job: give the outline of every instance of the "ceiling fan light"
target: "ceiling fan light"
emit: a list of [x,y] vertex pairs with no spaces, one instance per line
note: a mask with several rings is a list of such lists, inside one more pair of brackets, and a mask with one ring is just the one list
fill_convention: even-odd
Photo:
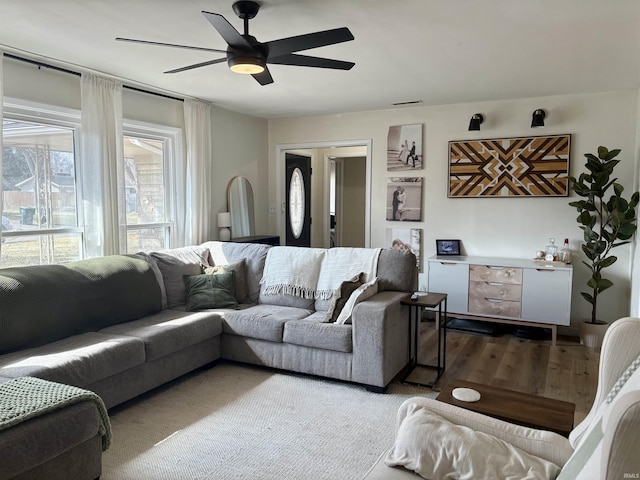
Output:
[[266,62],[261,59],[253,57],[236,57],[228,59],[228,63],[230,70],[235,73],[252,75],[261,73],[265,70]]

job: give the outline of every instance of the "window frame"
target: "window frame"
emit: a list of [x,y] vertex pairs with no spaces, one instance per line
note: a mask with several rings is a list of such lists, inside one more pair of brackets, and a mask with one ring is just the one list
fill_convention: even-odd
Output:
[[[67,234],[78,234],[80,238],[80,258],[86,258],[86,238],[84,224],[82,171],[84,167],[80,146],[82,130],[82,114],[81,110],[8,97],[4,96],[2,106],[4,119],[22,121],[73,129],[76,197],[76,219],[77,227],[35,230],[22,232],[8,231],[2,233],[2,237],[11,237]],[[165,247],[170,249],[174,240],[174,230],[176,225],[177,191],[177,180],[181,173],[177,171],[177,165],[182,165],[183,147],[183,132],[181,128],[123,118],[121,135],[137,137],[164,142],[163,160],[165,196],[165,222],[125,225],[125,238],[128,231],[149,228],[162,228],[166,229]],[[126,253],[128,245],[122,245],[121,252]]]
[[75,185],[76,191],[76,227],[70,227],[24,231],[6,231],[2,233],[2,237],[26,237],[63,234],[79,234],[81,247],[80,257],[85,259],[85,236],[82,222],[83,216],[82,195],[82,186],[78,180],[81,172],[80,155],[81,114],[79,110],[37,103],[25,100],[3,97],[3,119],[23,121],[30,123],[34,123],[56,127],[73,129],[74,145]]
[[[163,142],[163,180],[165,192],[165,222],[140,223],[130,225],[125,223],[125,236],[131,230],[137,230],[149,228],[163,228],[166,232],[164,249],[172,247],[173,230],[175,226],[175,217],[174,219],[176,189],[175,184],[176,167],[177,161],[182,151],[182,130],[178,128],[145,122],[125,119],[122,127],[123,141],[126,136]],[[120,247],[123,254],[127,254],[128,246],[124,245]]]

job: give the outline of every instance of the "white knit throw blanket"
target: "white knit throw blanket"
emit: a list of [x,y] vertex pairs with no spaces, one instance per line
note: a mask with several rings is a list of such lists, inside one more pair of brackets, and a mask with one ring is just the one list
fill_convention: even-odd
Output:
[[269,248],[262,277],[260,284],[264,285],[263,294],[288,294],[310,299],[316,298],[317,283],[323,258],[327,250],[316,248],[307,248],[280,246]]
[[317,288],[316,297],[323,299],[330,299],[339,288],[342,282],[354,277],[360,273],[364,273],[364,282],[370,282],[377,274],[377,270],[378,260],[381,249],[367,248],[336,247],[327,250],[326,254],[323,260],[318,281]]

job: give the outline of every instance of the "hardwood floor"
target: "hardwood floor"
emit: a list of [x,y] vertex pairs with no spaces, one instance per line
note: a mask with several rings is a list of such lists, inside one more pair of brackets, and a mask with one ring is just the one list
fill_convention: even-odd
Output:
[[[447,334],[446,369],[434,390],[438,390],[455,378],[571,402],[576,404],[575,424],[582,420],[590,410],[597,388],[599,349],[588,348],[580,345],[577,338],[558,336],[557,346],[552,346],[550,340],[531,340],[519,338],[507,333],[497,336],[490,336],[458,332],[450,330]],[[423,321],[421,325],[421,341],[419,363],[434,364],[437,341],[434,321]],[[426,369],[417,369],[409,376],[412,381],[432,382],[434,371]]]

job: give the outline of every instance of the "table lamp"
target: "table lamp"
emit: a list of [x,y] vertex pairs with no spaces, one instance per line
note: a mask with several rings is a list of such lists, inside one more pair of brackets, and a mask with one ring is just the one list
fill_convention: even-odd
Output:
[[232,226],[231,225],[231,216],[230,212],[221,212],[217,214],[217,222],[219,229],[219,241],[229,241],[231,238],[231,233],[228,227]]

